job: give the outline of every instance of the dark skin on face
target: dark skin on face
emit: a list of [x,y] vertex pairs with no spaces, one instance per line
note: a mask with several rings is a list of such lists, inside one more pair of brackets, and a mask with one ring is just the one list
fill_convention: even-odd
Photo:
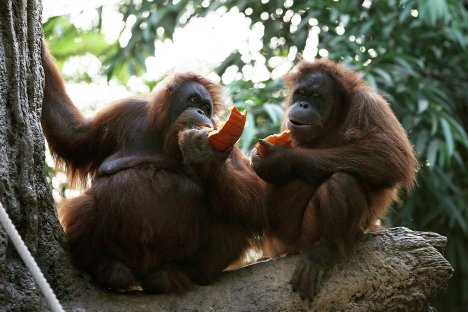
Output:
[[77,109],[66,93],[63,81],[50,55],[44,47],[43,52],[43,64],[45,75],[45,87],[41,122],[52,154],[66,169],[69,176],[82,182],[92,179],[91,187],[78,197],[67,200],[62,204],[60,215],[74,263],[92,276],[95,281],[104,287],[115,291],[126,290],[141,286],[144,291],[153,293],[182,292],[190,288],[194,283],[206,284],[216,280],[228,265],[239,258],[249,248],[251,240],[261,235],[266,222],[264,210],[265,184],[250,167],[249,161],[236,146],[223,153],[216,152],[210,146],[206,130],[198,130],[200,124],[216,128],[214,118],[222,106],[220,86],[196,74],[181,73],[166,81],[150,100],[124,99],[87,119]]
[[213,111],[213,102],[209,91],[199,83],[192,81],[187,81],[173,94],[170,107],[169,118],[170,123],[174,123],[179,117],[186,118],[189,123],[194,126],[201,125],[205,125],[209,127],[214,127],[210,119]]
[[261,140],[267,151],[264,157],[252,150],[252,164],[257,174],[269,184],[267,207],[270,228],[266,235],[271,238],[271,244],[267,245],[266,251],[273,255],[288,252],[301,252],[305,258],[297,265],[291,280],[292,287],[303,298],[313,299],[320,288],[324,271],[348,254],[365,230],[375,228],[376,221],[385,215],[392,202],[397,199],[397,191],[401,187],[411,191],[418,166],[413,149],[403,129],[385,100],[368,86],[358,73],[327,60],[319,60],[313,63],[302,62],[284,78],[288,87],[287,108],[282,127],[290,130],[293,142],[292,148],[274,145]]
[[333,79],[327,74],[320,72],[314,72],[306,75],[302,78],[300,82],[296,85],[292,95],[292,103],[289,107],[286,113],[288,118],[287,123],[287,128],[290,129],[294,137],[303,142],[308,142],[321,135],[325,124],[330,117],[333,109],[336,109],[334,103],[340,103],[340,94],[335,90],[339,90],[339,87]]

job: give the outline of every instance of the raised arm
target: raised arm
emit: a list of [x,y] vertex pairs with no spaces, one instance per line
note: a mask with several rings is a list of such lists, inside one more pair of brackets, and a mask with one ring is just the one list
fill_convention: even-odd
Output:
[[42,109],[41,123],[52,154],[60,163],[64,164],[71,177],[80,179],[84,181],[88,175],[94,175],[102,161],[117,149],[117,138],[122,135],[126,116],[141,115],[139,111],[146,103],[135,103],[141,105],[133,105],[136,100],[125,100],[113,105],[113,109],[104,110],[92,118],[85,118],[73,103],[66,92],[64,83],[59,71],[44,42],[42,53],[42,59],[45,77],[44,95]]
[[42,53],[42,57],[45,79],[44,93],[41,122],[52,153],[67,161],[75,158],[84,153],[85,148],[90,138],[90,123],[73,104],[66,92],[64,83],[51,55],[44,43]]

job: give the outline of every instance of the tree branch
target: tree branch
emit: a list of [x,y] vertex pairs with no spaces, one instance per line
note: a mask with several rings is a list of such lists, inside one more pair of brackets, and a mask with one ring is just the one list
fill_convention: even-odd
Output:
[[446,238],[435,233],[417,232],[404,228],[393,228],[388,230],[365,234],[350,256],[325,273],[323,288],[313,302],[302,301],[297,294],[293,293],[288,283],[296,262],[300,256],[290,256],[277,260],[257,264],[232,272],[226,272],[218,282],[208,286],[199,286],[183,296],[170,295],[112,294],[102,290],[88,291],[65,305],[69,308],[83,308],[89,311],[182,311],[348,311],[428,311],[429,301],[439,289],[445,285],[452,275],[453,269],[440,253],[445,248]]

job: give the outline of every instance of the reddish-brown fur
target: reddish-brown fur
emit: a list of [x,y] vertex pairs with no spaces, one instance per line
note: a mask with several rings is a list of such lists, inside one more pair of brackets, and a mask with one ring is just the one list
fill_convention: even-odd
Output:
[[[270,230],[268,235],[286,251],[300,251],[306,254],[308,259],[297,266],[292,281],[293,289],[298,290],[302,296],[313,297],[320,283],[320,270],[345,255],[364,231],[375,226],[377,219],[384,217],[391,203],[397,199],[397,191],[401,186],[410,191],[413,185],[418,166],[412,147],[403,129],[386,101],[368,86],[358,73],[327,60],[322,60],[312,63],[300,62],[294,71],[284,77],[289,91],[286,102],[290,106],[294,86],[307,74],[319,71],[335,80],[340,87],[334,92],[342,94],[342,103],[328,103],[333,106],[330,116],[309,140],[299,140],[293,136],[294,148],[270,146],[267,155],[263,158],[254,153],[253,160],[254,167],[260,176],[267,176],[266,180],[272,183],[267,210],[270,216]],[[288,126],[287,115],[282,129]]]
[[[71,176],[82,182],[92,178],[92,186],[81,196],[65,201],[62,208],[61,219],[74,261],[78,267],[88,272],[102,285],[114,290],[124,290],[139,284],[145,290],[151,292],[180,292],[190,287],[193,282],[202,284],[214,281],[228,264],[241,256],[253,238],[260,235],[265,222],[263,209],[264,183],[255,175],[246,158],[237,147],[225,153],[213,152],[206,162],[186,164],[178,142],[179,135],[187,126],[179,117],[173,125],[168,122],[168,112],[173,93],[186,81],[194,81],[204,86],[210,93],[214,103],[214,115],[221,109],[221,91],[219,86],[198,75],[180,74],[167,81],[150,100],[127,99],[116,103],[89,119],[83,117],[68,97],[61,77],[48,52],[44,48],[43,61],[45,76],[45,90],[43,106],[42,125],[52,153],[64,165]],[[117,155],[124,161],[101,172],[103,163],[110,155]]]

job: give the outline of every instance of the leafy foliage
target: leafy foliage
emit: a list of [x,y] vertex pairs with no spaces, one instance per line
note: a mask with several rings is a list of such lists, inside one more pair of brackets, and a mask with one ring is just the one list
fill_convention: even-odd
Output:
[[[362,72],[368,82],[386,97],[410,136],[422,165],[418,186],[411,196],[405,196],[388,220],[389,224],[409,226],[414,229],[435,231],[448,236],[447,256],[457,272],[446,291],[437,300],[436,305],[445,311],[461,311],[468,303],[468,251],[466,243],[468,238],[468,137],[466,131],[468,124],[468,109],[465,92],[468,68],[468,9],[466,3],[456,0],[437,0],[431,1],[413,0],[317,1],[269,0],[255,1],[243,0],[239,1],[229,0],[218,1],[200,0],[161,1],[143,0],[137,2],[126,0],[120,7],[124,22],[131,30],[131,39],[122,47],[119,43],[103,44],[98,30],[82,33],[60,17],[49,21],[43,26],[47,36],[59,36],[52,47],[54,54],[60,58],[83,53],[85,50],[100,56],[109,78],[117,76],[123,82],[130,75],[143,73],[145,69],[145,57],[154,55],[154,39],[172,38],[175,28],[183,26],[195,17],[202,17],[210,13],[236,9],[250,19],[252,28],[260,23],[264,28],[260,53],[267,60],[264,65],[271,71],[275,69],[268,60],[279,57],[301,59],[309,37],[318,36],[318,54],[343,62]],[[250,81],[238,80],[228,86],[234,104],[249,111],[248,123],[241,140],[241,147],[248,152],[257,139],[278,131],[285,89],[279,81],[271,80],[256,84]],[[241,68],[259,61],[253,59],[246,63],[240,51],[235,51],[217,69],[222,74],[231,64]]]
[[259,83],[255,84],[250,81],[239,80],[230,84],[227,89],[233,100],[233,105],[237,106],[240,110],[248,110],[247,122],[240,140],[240,146],[247,155],[258,140],[278,131],[283,113],[281,106],[277,104],[283,101],[285,95],[284,87],[281,81],[277,81],[270,80],[264,83]]
[[90,53],[98,56],[102,56],[110,45],[105,41],[104,36],[99,29],[95,29],[88,31],[84,31],[78,28],[74,25],[65,17],[56,16],[49,19],[43,24],[43,32],[48,41],[50,50],[56,59],[60,64],[69,57]]

